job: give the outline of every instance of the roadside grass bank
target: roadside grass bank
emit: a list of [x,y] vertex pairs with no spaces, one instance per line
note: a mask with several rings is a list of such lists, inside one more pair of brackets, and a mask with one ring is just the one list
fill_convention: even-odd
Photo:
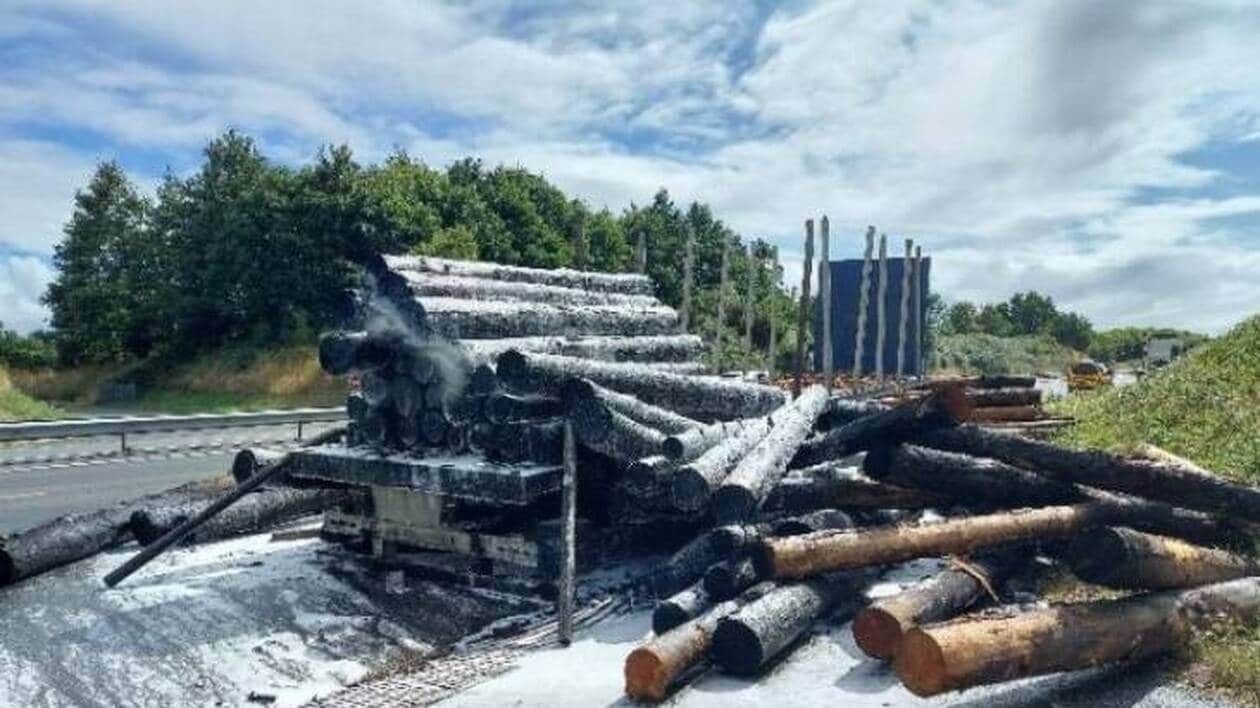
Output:
[[1060,432],[1057,440],[1071,445],[1096,447],[1126,452],[1143,443],[1154,444],[1226,476],[1252,484],[1260,484],[1260,315],[1242,322],[1224,336],[1198,348],[1172,364],[1149,375],[1130,386],[1106,389],[1053,402],[1047,406],[1056,414],[1074,417],[1077,424]]
[[1032,335],[1009,337],[1000,337],[983,333],[937,335],[931,365],[934,370],[959,374],[1021,374],[1025,375],[1046,373],[1061,374],[1079,357],[1077,353],[1046,335]]
[[0,421],[6,422],[27,420],[50,419],[60,417],[61,412],[52,406],[29,396],[14,386],[6,370],[0,367]]

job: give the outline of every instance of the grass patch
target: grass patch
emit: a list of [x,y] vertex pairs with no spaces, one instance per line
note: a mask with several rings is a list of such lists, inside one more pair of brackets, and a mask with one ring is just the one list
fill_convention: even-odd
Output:
[[1075,417],[1077,424],[1059,433],[1057,439],[1068,444],[1126,451],[1143,442],[1152,443],[1236,480],[1260,485],[1260,315],[1244,321],[1226,335],[1191,352],[1187,356],[1129,386],[1075,396],[1049,404],[1053,413]]
[[13,369],[9,372],[12,385],[28,396],[39,400],[61,404],[85,406],[93,404],[99,387],[104,381],[117,376],[125,371],[125,367],[113,363],[113,365],[91,365],[67,369],[54,369],[50,368],[30,370]]
[[937,335],[932,363],[934,369],[961,374],[1036,374],[1044,372],[1062,373],[1078,356],[1073,350],[1044,335],[1001,337],[981,333]]
[[333,406],[342,404],[347,391],[346,380],[327,375],[319,366],[315,349],[310,346],[292,346],[273,350],[231,349],[206,355],[188,364],[178,366],[162,375],[140,397],[138,404],[142,409],[178,413],[209,412],[314,406]]
[[1223,693],[1235,701],[1250,706],[1260,706],[1260,622],[1248,625],[1217,628],[1196,638],[1189,650],[1190,664],[1185,673],[1190,682],[1198,686]]
[[4,369],[0,369],[0,421],[15,421],[49,419],[60,417],[60,411],[46,403],[34,399],[24,393],[13,385],[8,374]]

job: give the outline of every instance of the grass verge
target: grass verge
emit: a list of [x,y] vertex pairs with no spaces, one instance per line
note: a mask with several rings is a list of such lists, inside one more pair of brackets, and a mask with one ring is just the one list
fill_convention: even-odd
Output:
[[1210,690],[1222,693],[1240,704],[1260,707],[1260,621],[1247,626],[1222,627],[1197,637],[1189,649],[1188,656],[1190,663],[1184,674],[1191,684]]
[[343,403],[347,392],[346,380],[327,375],[319,366],[315,349],[309,346],[292,346],[265,351],[249,349],[226,350],[203,356],[188,364],[181,365],[160,376],[155,384],[142,393],[137,404],[141,409],[174,413],[215,412],[231,410],[253,410],[315,406],[335,406]]
[[29,420],[50,419],[59,417],[60,411],[44,402],[32,398],[13,386],[8,374],[4,369],[0,369],[0,420],[5,422]]
[[1016,374],[1061,373],[1073,362],[1078,354],[1045,335],[1010,337],[1001,337],[980,333],[957,335],[939,335],[936,340],[932,364],[934,369],[961,374]]

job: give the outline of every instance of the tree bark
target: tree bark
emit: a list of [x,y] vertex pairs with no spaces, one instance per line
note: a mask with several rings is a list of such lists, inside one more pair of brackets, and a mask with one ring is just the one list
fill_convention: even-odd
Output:
[[838,574],[824,578],[780,586],[721,620],[713,634],[712,659],[726,672],[741,676],[753,676],[810,628],[816,620],[841,608],[849,612],[855,611],[861,601],[861,583],[858,575]]
[[635,307],[600,305],[564,307],[543,304],[506,301],[480,301],[451,298],[417,298],[417,302],[425,309],[428,327],[434,332],[449,339],[493,339],[515,337],[558,336],[576,332],[586,335],[621,335],[626,336],[675,334],[679,332],[677,312],[667,306]]
[[1163,501],[1169,504],[1253,521],[1260,521],[1260,488],[1229,482],[1215,475],[1199,473],[1182,467],[1140,459],[1127,459],[1097,451],[1067,449],[1050,443],[987,431],[975,426],[963,425],[953,429],[942,429],[922,432],[916,437],[919,443],[930,447],[995,459],[1035,470],[1053,478]]
[[1111,519],[1108,510],[1100,504],[1080,504],[1013,511],[955,519],[919,526],[894,526],[852,531],[824,531],[793,537],[764,539],[757,558],[766,577],[778,578],[805,578],[831,571],[895,563],[923,557],[967,554],[1000,544],[1048,538],[1067,538],[1091,526],[1106,523]]
[[642,424],[668,434],[673,434],[703,425],[698,421],[676,413],[670,410],[646,403],[631,395],[617,392],[598,385],[586,379],[570,379],[564,385],[562,395],[566,405],[571,408],[583,400],[593,400],[602,404],[610,410],[620,413]]
[[1069,545],[1067,554],[1073,571],[1081,580],[1111,587],[1133,589],[1171,589],[1192,587],[1260,574],[1260,561],[1223,550],[1202,547],[1173,538],[1149,534],[1122,527],[1101,527],[1084,532]]
[[715,603],[705,590],[701,581],[657,603],[652,614],[652,631],[659,635],[700,616]]
[[878,448],[867,454],[862,466],[869,476],[882,482],[917,489],[946,498],[958,504],[983,504],[1001,508],[1066,504],[1090,501],[1099,503],[1117,519],[1130,526],[1157,533],[1177,536],[1212,545],[1234,545],[1245,535],[1237,525],[1203,513],[1177,508],[1161,503],[1102,491],[1045,477],[1024,469],[993,460],[912,445],[904,444],[894,448]]
[[970,412],[970,407],[963,392],[956,388],[946,388],[918,401],[907,403],[882,412],[860,418],[806,442],[792,462],[792,467],[806,467],[839,459],[878,445],[888,445],[908,439],[923,431],[942,426],[955,424],[965,419]]
[[[353,494],[350,490],[319,488],[307,489],[271,488],[247,495],[238,502],[191,532],[179,542],[183,545],[205,543],[264,530],[285,521],[321,512],[349,500]],[[211,505],[212,499],[165,506],[156,506],[135,511],[130,517],[129,524],[136,539],[142,545],[150,545],[171,530]]]
[[550,269],[519,267],[479,261],[468,261],[422,256],[387,256],[383,256],[384,264],[394,270],[404,272],[429,273],[452,276],[547,285],[607,293],[616,293],[636,295],[652,295],[654,291],[652,281],[646,275],[586,272],[568,269]]
[[844,461],[825,463],[791,472],[772,489],[763,508],[768,511],[780,511],[794,513],[837,507],[879,509],[919,509],[943,506],[951,502],[950,497],[911,487],[899,486],[875,480],[854,470]]
[[898,646],[905,632],[916,626],[938,622],[957,616],[986,597],[990,590],[997,592],[1006,578],[1023,566],[1033,551],[1028,548],[1012,548],[955,563],[920,584],[895,595],[876,600],[855,616],[852,631],[857,645],[869,656],[887,661],[895,657]]
[[739,598],[716,605],[697,618],[658,636],[632,651],[625,662],[626,694],[633,699],[643,701],[663,701],[685,676],[687,672],[701,663],[709,652],[714,632],[721,620],[737,611],[744,605],[757,599],[775,588],[774,583],[762,583],[747,591]]
[[1260,612],[1260,578],[1246,578],[1189,590],[1160,592],[1113,600],[1059,606],[1004,616],[965,618],[956,621],[916,628],[907,632],[899,648],[895,665],[896,673],[909,690],[922,697],[973,686],[1119,662],[1138,661],[1171,651],[1189,640],[1194,631],[1224,619],[1245,620]]
[[647,403],[674,411],[682,415],[702,420],[711,420],[762,415],[781,405],[786,399],[785,393],[776,388],[714,377],[692,376],[662,372],[643,365],[600,362],[541,354],[526,354],[510,351],[499,356],[497,374],[508,386],[527,392],[561,389],[567,379],[582,377],[614,390],[632,395]]

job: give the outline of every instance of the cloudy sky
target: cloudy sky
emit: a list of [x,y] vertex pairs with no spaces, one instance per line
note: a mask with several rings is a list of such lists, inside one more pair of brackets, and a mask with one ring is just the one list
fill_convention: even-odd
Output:
[[99,159],[116,158],[148,190],[166,170],[193,170],[205,141],[231,125],[257,136],[274,159],[301,164],[322,144],[346,142],[367,162],[399,146],[437,166],[465,155],[533,168],[594,205],[619,209],[665,186],[680,200],[705,200],[738,231],[779,243],[791,277],[798,277],[802,220],[825,213],[831,217],[834,255],[856,255],[867,223],[895,238],[914,237],[934,259],[934,287],[948,299],[997,300],[1024,288],[1041,290],[1100,324],[1170,324],[1217,332],[1260,307],[1260,5],[1254,2],[1100,2],[1096,0],[765,3],[690,0],[649,3],[477,1],[450,5],[418,2],[0,2],[0,321],[26,332],[47,317],[37,298],[52,275],[48,259],[79,188]]

